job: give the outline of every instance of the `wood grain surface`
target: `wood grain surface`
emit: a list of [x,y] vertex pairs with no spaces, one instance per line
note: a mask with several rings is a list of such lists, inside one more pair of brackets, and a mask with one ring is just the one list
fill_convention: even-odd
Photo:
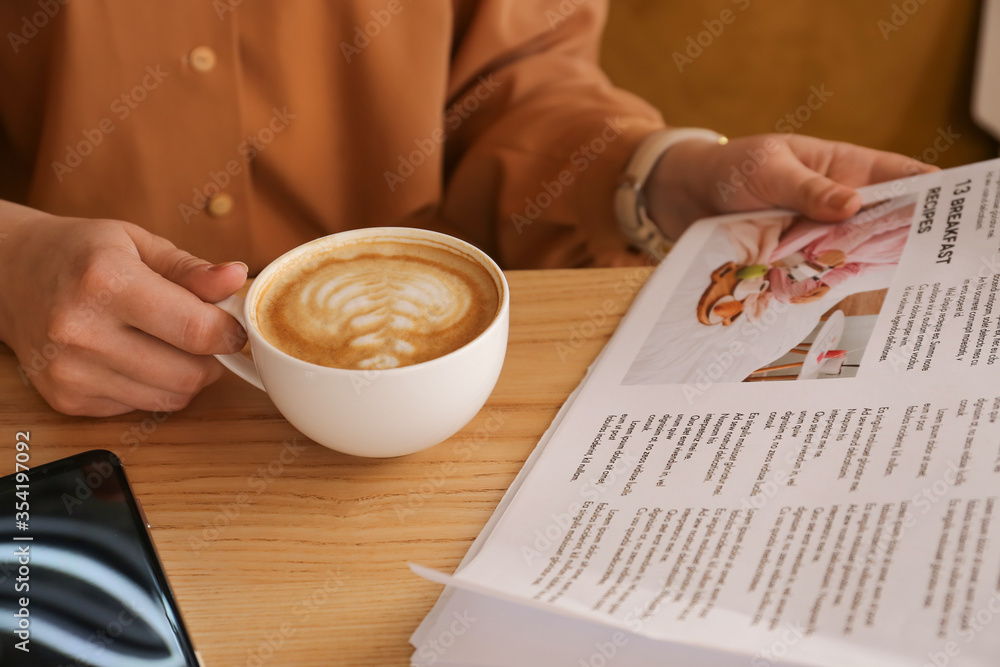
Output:
[[464,430],[444,443],[416,455],[388,460],[366,460],[338,454],[304,438],[282,418],[264,394],[229,373],[178,413],[136,413],[108,419],[73,418],[55,413],[21,378],[14,353],[0,344],[0,431],[1,471],[13,471],[15,432],[31,431],[32,466],[94,448],[109,448],[121,457],[152,526],[152,533],[195,644],[209,666],[253,666],[407,665],[412,651],[407,638],[435,602],[441,587],[411,575],[408,561],[451,572],[459,562],[566,397],[575,388],[649,274],[648,268],[508,273],[512,296],[510,345],[501,378],[488,404]]

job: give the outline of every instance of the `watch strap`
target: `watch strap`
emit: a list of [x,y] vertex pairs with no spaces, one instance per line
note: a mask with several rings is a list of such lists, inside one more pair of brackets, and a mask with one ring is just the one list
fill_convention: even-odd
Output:
[[643,189],[651,173],[664,154],[673,146],[684,141],[693,140],[707,141],[721,145],[728,143],[728,139],[723,135],[708,129],[686,127],[663,130],[651,133],[639,144],[625,170],[615,195],[615,209],[620,229],[634,246],[646,252],[658,261],[663,259],[672,247],[672,243],[648,215]]

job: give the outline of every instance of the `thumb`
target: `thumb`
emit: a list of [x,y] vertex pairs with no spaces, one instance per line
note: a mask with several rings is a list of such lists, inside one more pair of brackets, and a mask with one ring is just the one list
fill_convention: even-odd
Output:
[[246,282],[248,275],[248,266],[240,261],[232,261],[219,264],[211,264],[198,259],[199,266],[188,271],[180,276],[177,282],[207,303],[216,303],[236,293]]
[[793,209],[816,221],[834,222],[843,220],[860,211],[862,199],[855,189],[835,181],[807,167],[793,153],[776,154],[774,159],[780,161],[776,169],[769,170],[767,177],[770,182],[760,184],[762,192],[757,196],[772,204]]
[[213,264],[179,249],[167,240],[136,227],[129,230],[143,264],[164,278],[184,288],[207,303],[214,303],[222,300],[237,292],[246,283],[248,268],[245,263],[236,261],[219,264]]

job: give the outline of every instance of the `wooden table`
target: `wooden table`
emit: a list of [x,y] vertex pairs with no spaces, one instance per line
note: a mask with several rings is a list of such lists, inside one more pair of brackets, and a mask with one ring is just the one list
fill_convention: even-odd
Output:
[[263,393],[231,375],[205,390],[189,407],[175,414],[137,413],[106,419],[73,418],[55,413],[18,375],[16,357],[0,344],[0,439],[5,458],[0,470],[13,471],[15,432],[30,429],[33,466],[93,448],[110,448],[122,458],[151,523],[153,536],[192,636],[207,665],[370,666],[408,665],[412,650],[407,639],[439,595],[441,587],[410,574],[408,561],[453,572],[557,411],[605,343],[650,271],[646,268],[508,273],[511,290],[511,333],[506,362],[496,390],[482,412],[459,434],[430,450],[396,460],[368,460],[341,455],[305,439],[281,417]]

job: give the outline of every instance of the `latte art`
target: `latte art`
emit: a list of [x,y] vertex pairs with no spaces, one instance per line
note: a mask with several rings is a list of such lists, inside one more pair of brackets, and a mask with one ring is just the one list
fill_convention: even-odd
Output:
[[312,258],[295,269],[287,271],[265,291],[258,305],[258,324],[264,337],[278,348],[298,358],[321,365],[353,369],[386,369],[415,364],[442,356],[468,343],[488,327],[497,311],[499,301],[494,281],[483,267],[444,249],[387,242],[367,245],[362,255],[342,256],[335,251]]
[[331,267],[316,273],[302,290],[299,300],[302,317],[296,324],[301,333],[312,339],[330,338],[345,342],[357,359],[353,367],[365,369],[396,367],[411,364],[419,352],[414,339],[440,333],[460,323],[468,314],[474,295],[470,287],[453,274],[431,266],[420,267],[419,274],[408,260],[395,260],[390,267],[380,267],[378,259],[365,261],[356,260],[345,267]]

